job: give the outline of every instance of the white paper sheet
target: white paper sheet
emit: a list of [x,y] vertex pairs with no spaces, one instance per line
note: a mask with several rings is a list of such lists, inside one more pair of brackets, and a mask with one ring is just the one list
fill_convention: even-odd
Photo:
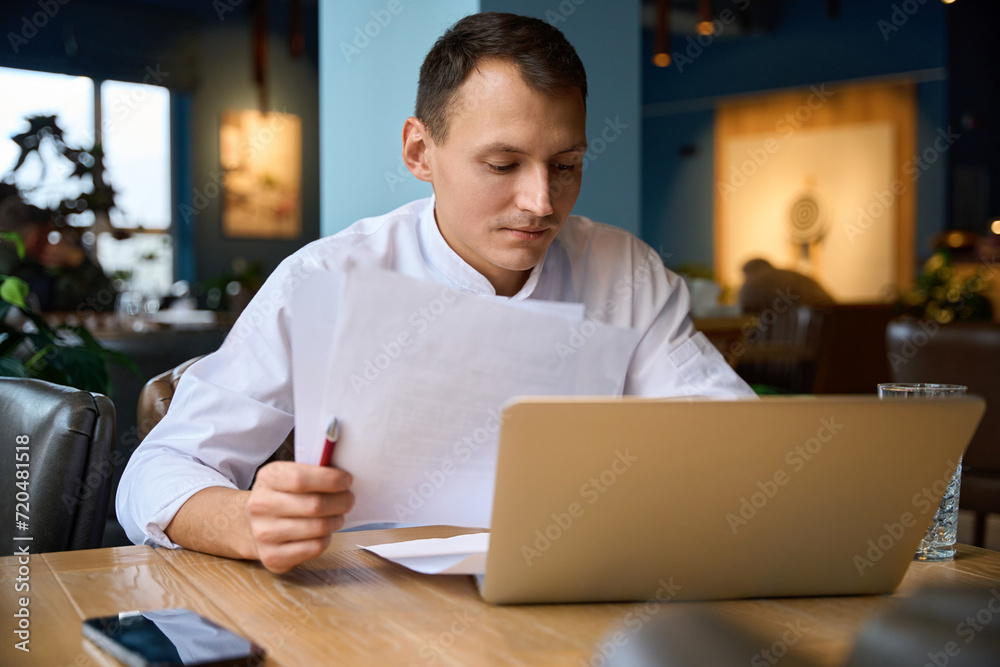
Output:
[[489,548],[489,533],[476,533],[446,538],[425,539],[361,547],[409,569],[426,574],[448,574],[481,575],[485,573],[486,556]]
[[340,436],[333,463],[353,474],[356,503],[344,527],[379,521],[488,527],[491,515],[501,405],[517,395],[620,395],[638,334],[631,330],[588,323],[585,340],[580,335],[582,307],[556,303],[548,304],[556,314],[545,313],[546,302],[537,301],[528,308],[513,306],[507,301],[463,293],[380,269],[355,267],[340,275],[315,274],[303,282],[293,306],[293,351],[296,428],[296,461],[318,462],[327,423],[334,414],[340,422]]

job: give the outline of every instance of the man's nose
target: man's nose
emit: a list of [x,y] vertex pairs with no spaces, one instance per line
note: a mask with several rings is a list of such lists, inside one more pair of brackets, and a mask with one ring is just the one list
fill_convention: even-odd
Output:
[[522,171],[516,203],[519,209],[540,218],[550,216],[554,211],[551,203],[550,180],[548,169],[547,166]]

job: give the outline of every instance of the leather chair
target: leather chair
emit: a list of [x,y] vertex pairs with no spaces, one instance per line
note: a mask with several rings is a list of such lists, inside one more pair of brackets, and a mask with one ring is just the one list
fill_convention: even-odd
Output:
[[[183,363],[172,369],[151,378],[140,392],[137,412],[138,434],[140,440],[144,439],[152,429],[166,414],[177,386],[184,372],[192,365],[203,357],[196,357]],[[267,462],[278,460],[294,460],[294,429],[289,434]]]
[[984,545],[986,520],[988,513],[1000,513],[1000,324],[962,322],[940,325],[904,318],[889,322],[886,334],[892,378],[894,382],[928,382],[966,385],[970,393],[982,396],[987,402],[986,412],[963,458],[960,507],[975,513],[974,545]]
[[[13,554],[17,548],[27,546],[31,553],[97,548],[101,545],[109,503],[113,466],[111,457],[115,440],[115,410],[111,401],[105,396],[33,379],[0,378],[0,447],[5,453],[0,462],[0,478],[4,481],[0,494],[0,512],[5,519],[0,524],[0,545],[5,555]],[[24,520],[28,530],[19,529],[14,519]],[[31,536],[31,541],[15,540],[23,536]],[[30,467],[18,467],[26,459]],[[16,484],[26,480],[23,490]]]

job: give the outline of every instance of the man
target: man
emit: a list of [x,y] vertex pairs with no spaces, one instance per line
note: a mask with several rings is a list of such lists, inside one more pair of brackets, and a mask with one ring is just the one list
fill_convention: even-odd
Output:
[[749,390],[702,335],[695,333],[687,316],[688,298],[679,277],[666,273],[657,254],[623,230],[568,216],[579,192],[584,151],[586,79],[581,61],[560,32],[540,20],[488,12],[463,18],[437,41],[421,68],[415,115],[403,127],[403,159],[414,176],[433,185],[434,198],[410,203],[382,217],[363,219],[335,236],[315,242],[283,262],[245,312],[220,350],[186,371],[168,413],[133,455],[122,481],[117,500],[118,515],[132,540],[189,548],[231,557],[259,559],[271,571],[283,572],[321,553],[353,504],[349,472],[294,462],[272,462],[255,472],[293,427],[290,358],[290,294],[306,272],[354,263],[378,266],[465,292],[511,298],[583,302],[593,320],[637,329],[643,334],[627,373],[626,394],[750,394]]
[[774,307],[775,297],[782,292],[787,292],[799,306],[825,306],[834,304],[834,300],[820,284],[809,276],[790,270],[776,268],[764,259],[756,258],[748,261],[743,267],[745,281],[739,293],[739,303],[745,312],[761,312]]

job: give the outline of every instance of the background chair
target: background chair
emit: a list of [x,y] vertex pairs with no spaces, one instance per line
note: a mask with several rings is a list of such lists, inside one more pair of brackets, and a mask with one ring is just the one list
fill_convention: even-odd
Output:
[[[110,495],[112,466],[111,455],[115,439],[115,408],[108,397],[38,380],[0,377],[0,447],[5,452],[0,463],[0,479],[4,480],[0,495],[0,512],[6,519],[0,523],[0,543],[4,554],[12,554],[17,547],[27,545],[31,553],[96,548],[101,545]],[[18,466],[15,454],[27,451],[29,463],[26,489],[16,487]],[[27,531],[18,530],[14,519],[18,511],[26,515]],[[16,450],[19,436],[27,436],[27,450]],[[28,494],[27,507],[19,506],[20,493]],[[31,535],[32,541],[15,541],[14,536]]]
[[[202,357],[195,357],[170,370],[151,378],[142,389],[139,396],[137,413],[138,427],[138,433],[140,440],[144,439],[149,432],[166,414],[177,386],[183,374],[188,368]],[[294,454],[294,431],[291,431],[268,462],[275,460],[293,460]]]
[[821,342],[820,336],[826,311],[820,307],[801,306],[787,307],[780,311],[773,307],[757,313],[758,325],[747,332],[745,340],[745,352],[737,359],[736,372],[749,384],[765,386],[792,393],[811,393],[814,385]]
[[984,546],[986,520],[988,513],[1000,513],[1000,325],[993,323],[953,323],[945,325],[930,324],[907,318],[890,321],[886,335],[893,382],[924,382],[961,384],[967,386],[969,392],[982,396],[987,402],[986,413],[963,458],[960,507],[975,513],[974,545]]
[[795,393],[840,394],[872,394],[878,383],[887,381],[890,376],[885,339],[886,326],[892,317],[890,304],[831,304],[823,306],[800,306],[779,312],[772,307],[757,314],[757,325],[744,331],[745,353],[737,358],[736,371],[749,383]]

